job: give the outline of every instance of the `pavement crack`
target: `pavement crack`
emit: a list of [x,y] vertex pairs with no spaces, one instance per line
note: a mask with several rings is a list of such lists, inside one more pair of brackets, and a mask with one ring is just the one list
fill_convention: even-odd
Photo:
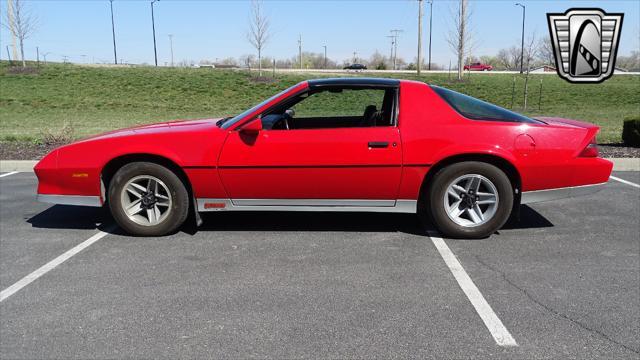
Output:
[[529,292],[515,283],[515,282],[507,277],[506,273],[498,269],[483,261],[480,256],[474,255],[475,260],[484,267],[500,275],[504,280],[506,282],[526,296],[531,301],[541,307],[548,312],[556,316],[566,320],[579,327],[589,332],[593,333],[610,342],[636,354],[640,354],[640,350],[632,348],[610,337],[606,334],[583,323],[557,310],[537,299]]

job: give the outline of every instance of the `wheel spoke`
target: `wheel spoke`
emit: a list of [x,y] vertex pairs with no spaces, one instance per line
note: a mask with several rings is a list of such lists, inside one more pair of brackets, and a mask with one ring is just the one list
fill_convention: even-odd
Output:
[[477,177],[473,177],[471,180],[471,188],[469,188],[475,192],[478,192],[481,182],[481,179]]
[[168,207],[170,206],[169,202],[167,201],[157,201],[155,205],[157,206]]
[[156,221],[158,221],[160,219],[161,215],[161,213],[157,205],[154,205],[153,209],[154,211]]
[[126,187],[126,191],[127,191],[139,199],[142,198],[142,194],[139,192],[138,191],[136,187],[133,186],[136,184],[131,183]]
[[449,188],[448,193],[448,194],[453,197],[457,200],[459,200],[461,199],[460,195],[456,192],[454,188]]
[[473,208],[467,208],[466,211],[469,215],[471,219],[472,222],[476,224],[481,222],[482,221],[481,219]]
[[141,212],[143,209],[141,205],[141,200],[139,199],[130,204],[125,210],[129,216],[132,216],[137,214]]
[[461,209],[460,210],[460,205],[462,201],[463,200],[459,200],[449,207],[448,212],[452,217],[457,217],[465,210]]
[[157,183],[152,179],[148,179],[146,191],[148,193],[152,193],[150,192],[154,191],[155,187],[154,183]]
[[475,204],[474,205],[472,209],[474,213],[475,212],[482,222],[483,221],[485,220],[484,215],[479,205],[477,203]]
[[155,211],[152,209],[148,209],[146,210],[149,223],[153,224],[157,221]]
[[459,194],[466,193],[466,189],[459,185],[455,184],[451,186],[452,189]]
[[476,204],[492,204],[496,202],[496,198],[495,194],[482,192],[478,192],[477,194],[479,198],[479,199]]
[[129,185],[134,188],[143,193],[146,192],[146,188],[141,185],[134,182],[131,182]]

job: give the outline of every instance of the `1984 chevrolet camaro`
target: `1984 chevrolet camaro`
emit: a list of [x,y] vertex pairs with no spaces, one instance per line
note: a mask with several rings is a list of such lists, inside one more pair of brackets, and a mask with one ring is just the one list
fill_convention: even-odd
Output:
[[334,211],[415,213],[428,218],[445,236],[460,238],[486,237],[499,229],[522,204],[587,194],[599,190],[611,175],[612,163],[599,157],[596,141],[597,126],[579,121],[555,118],[533,119],[453,91],[419,82],[389,79],[342,78],[304,81],[236,116],[228,118],[162,123],[110,132],[58,148],[43,158],[34,168],[38,178],[38,200],[50,203],[101,207],[107,205],[118,224],[131,235],[156,236],[176,231],[192,212],[198,222],[200,211]]

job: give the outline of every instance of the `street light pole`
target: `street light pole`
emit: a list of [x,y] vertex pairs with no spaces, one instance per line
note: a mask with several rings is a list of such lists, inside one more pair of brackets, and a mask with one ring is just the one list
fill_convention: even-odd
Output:
[[324,69],[326,69],[327,63],[327,46],[325,45],[323,45],[324,51]]
[[525,20],[525,5],[518,3],[514,4],[517,6],[521,6],[522,8],[522,27],[521,46],[521,55],[520,74],[524,73],[523,72],[523,58],[524,40]]
[[417,75],[419,76],[421,73],[421,65],[422,59],[421,55],[422,47],[422,16],[423,2],[422,0],[418,0],[419,5],[418,18],[418,44],[417,65]]
[[117,54],[116,47],[115,28],[114,23],[113,4],[113,0],[109,0],[110,2],[111,15],[112,29],[113,48],[114,52],[114,64],[117,64]]
[[154,8],[153,6],[155,2],[160,0],[152,0],[151,3],[151,8],[152,26],[153,34],[154,54],[154,59],[156,68],[158,66],[157,57],[156,37],[155,29],[154,12]]
[[429,31],[429,57],[428,70],[431,70],[431,52],[432,32],[432,25],[433,5],[433,0],[429,0],[430,6],[430,12]]
[[174,67],[174,60],[173,47],[173,43],[172,38],[173,40],[173,35],[171,34],[168,35],[170,43],[171,61],[171,67]]

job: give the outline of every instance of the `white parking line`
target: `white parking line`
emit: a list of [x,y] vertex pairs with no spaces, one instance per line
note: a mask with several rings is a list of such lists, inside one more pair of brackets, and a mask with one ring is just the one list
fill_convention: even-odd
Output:
[[638,188],[640,188],[640,185],[623,179],[614,176],[610,176],[610,178],[622,183]]
[[0,178],[8,176],[15,174],[19,173],[17,172],[19,171],[12,171],[14,172],[9,172],[4,174],[0,174]]
[[23,278],[6,289],[0,292],[0,303],[43,275],[52,270],[70,258],[91,245],[101,239],[109,233],[101,231],[96,234],[44,265]]
[[492,309],[479,290],[473,282],[453,253],[442,238],[429,234],[430,238],[457,281],[459,285],[464,292],[496,342],[500,346],[508,347],[519,346],[515,340]]

